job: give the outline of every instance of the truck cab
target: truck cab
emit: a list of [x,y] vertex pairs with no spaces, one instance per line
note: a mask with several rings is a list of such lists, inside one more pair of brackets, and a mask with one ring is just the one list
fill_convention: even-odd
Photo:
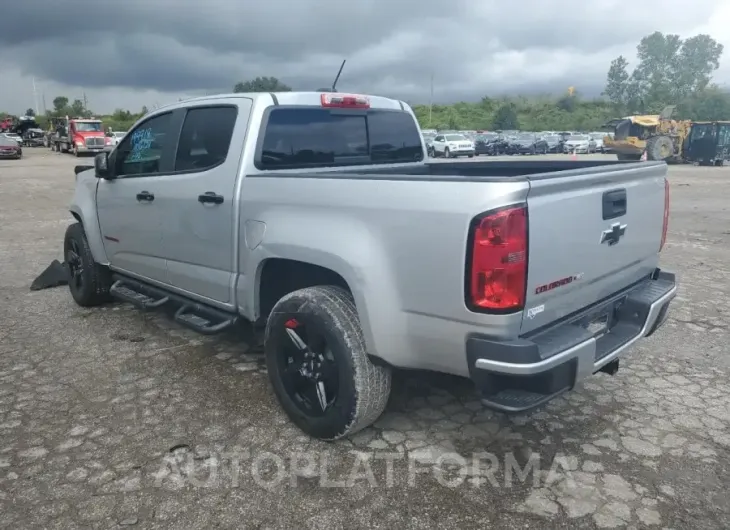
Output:
[[111,150],[113,143],[111,138],[106,135],[101,120],[93,118],[67,118],[58,122],[52,145],[55,151],[66,152],[70,152],[78,157],[84,154],[94,154]]

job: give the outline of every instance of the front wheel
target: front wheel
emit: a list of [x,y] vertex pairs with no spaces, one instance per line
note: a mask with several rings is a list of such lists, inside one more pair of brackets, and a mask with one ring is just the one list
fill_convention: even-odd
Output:
[[80,223],[74,223],[67,228],[64,240],[64,259],[69,272],[68,281],[69,289],[74,300],[79,305],[85,307],[97,306],[109,301],[109,290],[111,286],[111,275],[109,269],[95,262],[88,243],[83,227]]
[[374,423],[385,409],[390,394],[391,372],[389,368],[373,364],[369,358],[354,302],[350,293],[337,286],[313,286],[293,292],[283,297],[271,311],[266,328],[265,353],[269,377],[278,400],[291,421],[309,436],[324,440],[335,440],[354,433]]

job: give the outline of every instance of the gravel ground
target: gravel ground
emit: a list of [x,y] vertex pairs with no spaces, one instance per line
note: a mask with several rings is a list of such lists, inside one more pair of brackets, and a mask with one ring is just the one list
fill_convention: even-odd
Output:
[[616,376],[596,375],[581,388],[528,415],[509,417],[483,410],[468,381],[430,374],[398,374],[386,415],[372,428],[332,445],[309,440],[292,427],[277,406],[259,356],[242,337],[205,338],[182,329],[162,315],[144,314],[119,304],[89,311],[75,306],[65,287],[32,293],[28,285],[61,251],[76,158],[30,148],[22,161],[0,161],[0,509],[0,528],[353,528],[704,528],[727,528],[730,514],[727,486],[730,482],[730,408],[728,306],[730,247],[730,169],[671,166],[672,208],[668,245],[663,254],[663,267],[678,273],[682,285],[665,328],[633,350]]

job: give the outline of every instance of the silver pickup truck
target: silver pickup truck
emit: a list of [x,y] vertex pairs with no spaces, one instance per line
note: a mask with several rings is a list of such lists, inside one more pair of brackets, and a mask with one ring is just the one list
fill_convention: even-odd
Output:
[[173,307],[176,322],[208,335],[248,322],[264,334],[266,363],[275,394],[291,420],[312,437],[336,440],[374,423],[387,404],[393,368],[432,370],[472,378],[486,406],[513,413],[538,406],[598,371],[615,373],[621,353],[662,325],[676,291],[675,276],[657,268],[668,225],[669,190],[664,162],[535,161],[427,163],[422,137],[412,110],[402,101],[363,95],[293,92],[227,95],[187,100],[154,111],[140,120],[111,152],[97,155],[94,168],[77,167],[76,191],[70,210],[76,221],[66,232],[64,247],[71,295],[81,306],[94,306],[115,298],[147,310]]

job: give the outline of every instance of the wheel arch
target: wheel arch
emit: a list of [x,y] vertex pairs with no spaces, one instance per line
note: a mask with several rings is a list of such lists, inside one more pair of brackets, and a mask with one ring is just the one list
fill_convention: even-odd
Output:
[[71,215],[82,227],[86,236],[89,246],[95,262],[101,265],[109,265],[109,263],[104,246],[101,232],[99,227],[98,222],[90,221],[89,217],[85,215],[83,209],[75,203],[68,209]]

